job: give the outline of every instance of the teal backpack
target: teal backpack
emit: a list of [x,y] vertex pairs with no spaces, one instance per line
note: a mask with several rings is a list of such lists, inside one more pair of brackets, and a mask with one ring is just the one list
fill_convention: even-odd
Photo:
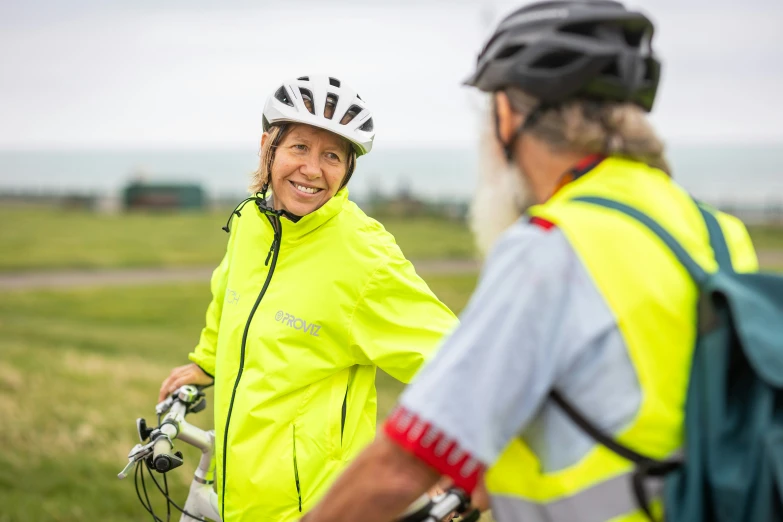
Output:
[[768,522],[783,519],[783,276],[770,273],[735,273],[732,267],[729,250],[716,217],[702,205],[697,203],[709,232],[710,241],[719,269],[713,273],[706,273],[664,228],[642,212],[619,202],[598,197],[580,197],[573,200],[619,211],[641,222],[660,238],[688,271],[700,290],[698,309],[698,334],[694,351],[685,408],[685,438],[682,458],[665,461],[648,458],[620,444],[598,429],[554,391],[551,396],[578,426],[598,442],[636,464],[632,487],[642,510],[653,520],[646,488],[650,478],[663,480],[663,503],[666,522]]

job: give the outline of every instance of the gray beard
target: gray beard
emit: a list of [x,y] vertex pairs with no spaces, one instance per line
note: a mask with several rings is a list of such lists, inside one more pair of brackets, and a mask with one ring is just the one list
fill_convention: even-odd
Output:
[[483,131],[479,147],[478,182],[469,210],[469,225],[481,257],[486,257],[498,239],[533,203],[532,195],[525,178],[519,167],[508,162],[504,153],[495,136],[491,121]]

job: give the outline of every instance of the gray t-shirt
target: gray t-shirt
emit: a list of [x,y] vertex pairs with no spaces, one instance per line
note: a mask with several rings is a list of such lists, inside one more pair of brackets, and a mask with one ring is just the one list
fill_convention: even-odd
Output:
[[632,422],[640,405],[641,395],[638,380],[614,317],[581,260],[559,228],[547,230],[520,220],[504,234],[487,260],[476,291],[461,316],[460,324],[401,396],[400,405],[454,439],[459,446],[488,467],[496,461],[511,439],[520,436],[538,457],[544,472],[557,471],[575,463],[595,445],[547,396],[556,387],[569,402],[606,432],[616,434]]

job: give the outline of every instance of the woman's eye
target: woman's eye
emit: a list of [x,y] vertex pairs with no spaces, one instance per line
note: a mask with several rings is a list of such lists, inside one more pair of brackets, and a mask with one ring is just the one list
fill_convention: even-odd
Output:
[[303,144],[296,144],[292,147],[296,150],[302,151],[306,151],[307,150],[307,146]]
[[326,154],[327,158],[333,161],[340,161],[340,158],[336,153],[330,152]]

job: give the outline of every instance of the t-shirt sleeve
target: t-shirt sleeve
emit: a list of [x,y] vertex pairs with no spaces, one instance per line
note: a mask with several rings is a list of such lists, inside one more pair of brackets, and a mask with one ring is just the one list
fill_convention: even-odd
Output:
[[385,434],[443,473],[452,477],[458,485],[468,490],[474,487],[482,470],[495,462],[510,440],[526,426],[548,395],[558,375],[568,363],[558,348],[563,315],[569,313],[569,284],[584,284],[577,276],[579,260],[560,229],[547,230],[519,222],[503,236],[488,259],[477,288],[461,317],[459,326],[445,340],[432,360],[428,362],[400,398],[399,404],[384,426]]

